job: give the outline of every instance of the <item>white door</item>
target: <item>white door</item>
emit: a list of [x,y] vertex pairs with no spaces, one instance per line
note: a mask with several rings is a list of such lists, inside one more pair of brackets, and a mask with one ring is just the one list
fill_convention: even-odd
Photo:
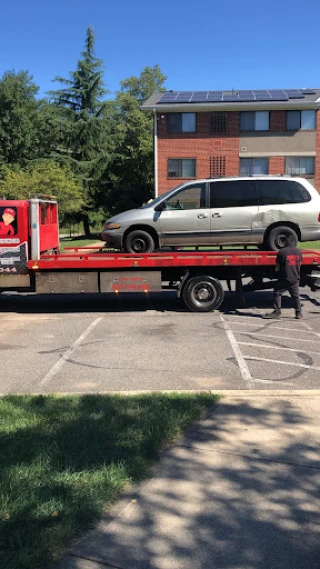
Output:
[[206,195],[206,183],[192,183],[177,192],[164,202],[164,208],[159,214],[158,222],[160,226],[158,230],[160,234],[162,245],[173,246],[187,246],[210,245],[210,211],[207,206]]
[[252,179],[248,178],[239,180],[218,180],[210,182],[210,211],[211,243],[220,245],[237,243],[238,244],[244,244],[249,243],[251,238],[253,221],[258,212],[257,182]]

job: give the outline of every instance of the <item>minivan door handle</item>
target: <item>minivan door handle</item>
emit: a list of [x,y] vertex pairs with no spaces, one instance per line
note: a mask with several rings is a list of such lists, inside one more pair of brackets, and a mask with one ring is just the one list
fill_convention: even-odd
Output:
[[212,216],[214,218],[218,218],[222,216],[223,215],[219,212],[215,212],[217,213],[213,213]]
[[206,214],[202,214],[204,213],[200,214],[197,216],[199,219],[203,219],[208,218],[208,215]]

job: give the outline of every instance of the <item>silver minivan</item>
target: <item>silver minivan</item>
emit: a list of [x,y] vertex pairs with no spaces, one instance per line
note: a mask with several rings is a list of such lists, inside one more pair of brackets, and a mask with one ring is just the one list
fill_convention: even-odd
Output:
[[195,180],[182,184],[139,208],[118,214],[107,221],[101,235],[107,246],[132,253],[146,253],[163,247],[256,245],[269,250],[277,250],[284,246],[284,237],[292,235],[296,242],[320,240],[320,197],[316,189],[305,178],[299,178],[272,176],[260,176],[258,177],[238,177]]

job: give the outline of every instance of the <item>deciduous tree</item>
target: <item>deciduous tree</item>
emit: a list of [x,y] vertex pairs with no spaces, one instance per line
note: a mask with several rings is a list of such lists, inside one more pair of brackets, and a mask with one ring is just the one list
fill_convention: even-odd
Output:
[[32,77],[27,71],[23,71],[16,73],[13,71],[7,71],[2,77],[0,81],[0,164],[14,164],[25,165],[27,161],[34,158],[36,153],[37,139],[37,114],[39,103],[36,98],[38,88],[33,81]]
[[122,210],[141,205],[142,201],[147,201],[151,196],[154,181],[153,168],[153,117],[151,113],[147,114],[141,112],[140,105],[155,91],[162,91],[166,79],[157,64],[153,68],[145,67],[139,77],[132,77],[120,82],[121,88],[117,94],[115,102],[116,112],[114,119],[117,125],[117,142],[112,160],[102,178],[102,185],[105,189],[105,201],[107,209],[111,214]]
[[40,194],[44,194],[57,197],[61,214],[67,213],[78,212],[81,208],[83,202],[82,195],[82,187],[80,182],[67,167],[62,167],[50,160],[41,160],[32,162],[24,169],[17,169],[7,166],[2,166],[2,179],[0,179],[0,194],[2,198],[11,199],[27,199]]

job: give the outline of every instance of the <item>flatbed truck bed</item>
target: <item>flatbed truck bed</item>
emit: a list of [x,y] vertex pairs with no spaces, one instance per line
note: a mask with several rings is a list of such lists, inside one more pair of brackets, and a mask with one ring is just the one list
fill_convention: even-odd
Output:
[[[120,294],[134,292],[147,294],[169,288],[177,291],[177,295],[182,297],[189,309],[200,312],[208,312],[219,308],[224,299],[224,288],[220,281],[225,281],[230,291],[235,290],[237,304],[245,303],[244,291],[272,288],[277,276],[275,269],[277,252],[256,249],[190,250],[162,250],[151,253],[139,254],[117,253],[106,251],[104,247],[69,248],[61,253],[59,249],[59,232],[57,206],[56,200],[38,198],[30,200],[0,200],[0,215],[7,213],[11,219],[7,233],[0,234],[0,293],[11,291],[38,294],[104,293]],[[314,290],[320,287],[320,250],[302,250],[301,286],[309,286]],[[249,279],[249,284],[243,285],[243,279]]]

